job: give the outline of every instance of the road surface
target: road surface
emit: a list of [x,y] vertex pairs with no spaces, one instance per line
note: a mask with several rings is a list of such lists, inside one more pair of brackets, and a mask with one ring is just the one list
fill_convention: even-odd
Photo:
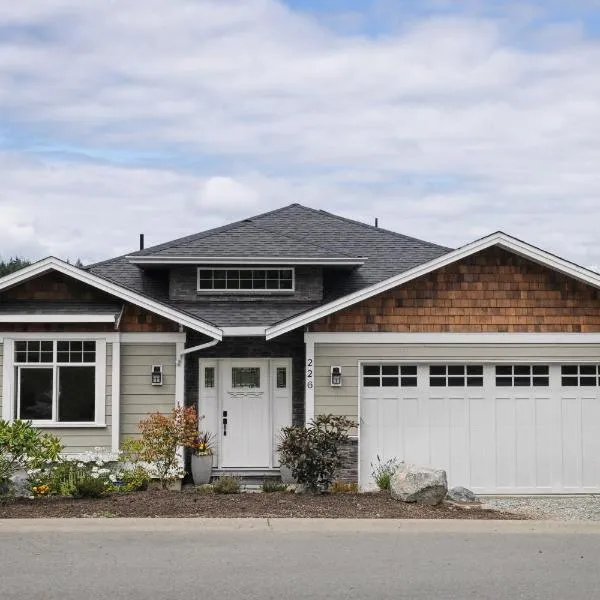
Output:
[[0,521],[0,599],[5,600],[166,600],[173,598],[188,600],[320,599],[436,600],[597,599],[600,595],[600,525],[583,525],[454,521],[450,522],[298,522],[167,520],[85,519],[65,521]]

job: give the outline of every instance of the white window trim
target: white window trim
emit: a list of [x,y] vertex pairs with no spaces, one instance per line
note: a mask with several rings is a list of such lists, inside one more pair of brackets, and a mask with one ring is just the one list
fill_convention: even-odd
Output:
[[[235,266],[230,269],[225,267],[199,266],[197,269],[197,294],[200,295],[261,295],[265,296],[278,295],[289,295],[295,293],[296,276],[294,267],[287,266],[283,267],[281,266],[271,269],[265,266],[260,268],[252,267],[241,267]],[[259,270],[263,271],[274,270],[278,271],[283,270],[290,270],[292,273],[292,287],[289,289],[214,289],[200,289],[200,270],[220,271],[224,270],[249,271],[254,271]]]
[[[43,339],[57,341],[66,339],[77,341],[84,339],[92,339],[96,342],[95,381],[95,418],[93,422],[63,422],[52,420],[32,421],[32,425],[38,428],[101,428],[106,427],[105,417],[106,413],[106,338],[82,338],[80,334],[64,334],[60,336],[48,334],[44,338],[37,334],[28,333],[25,337],[3,338],[3,389],[2,418],[7,421],[12,421],[16,418],[17,410],[15,393],[17,384],[15,373],[14,348],[14,343],[17,339],[38,340]],[[48,364],[56,365],[54,361]]]

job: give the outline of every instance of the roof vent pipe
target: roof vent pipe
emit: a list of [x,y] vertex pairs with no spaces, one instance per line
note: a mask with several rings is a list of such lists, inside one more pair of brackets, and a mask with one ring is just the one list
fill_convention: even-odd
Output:
[[378,218],[375,218],[375,227],[378,228]]
[[139,238],[139,250],[144,250],[144,234],[142,233],[140,233]]

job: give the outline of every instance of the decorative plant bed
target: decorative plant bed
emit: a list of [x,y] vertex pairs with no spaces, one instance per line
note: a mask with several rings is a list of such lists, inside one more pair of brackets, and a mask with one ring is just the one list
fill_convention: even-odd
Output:
[[432,506],[401,503],[393,499],[386,493],[342,493],[317,496],[296,494],[288,492],[222,495],[210,493],[200,493],[194,489],[180,492],[170,492],[166,490],[150,490],[139,492],[113,494],[105,498],[95,499],[77,499],[61,497],[47,497],[31,499],[15,499],[0,501],[0,518],[120,517],[224,517],[229,518],[252,517],[285,518],[353,518],[446,519],[487,519],[518,520],[526,518],[522,515],[473,507],[468,509],[447,504]]

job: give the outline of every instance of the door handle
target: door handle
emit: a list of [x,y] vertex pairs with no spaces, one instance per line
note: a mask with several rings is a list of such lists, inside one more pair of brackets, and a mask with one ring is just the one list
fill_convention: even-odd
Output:
[[223,417],[222,421],[223,427],[223,436],[226,436],[227,434],[227,411],[223,411]]

